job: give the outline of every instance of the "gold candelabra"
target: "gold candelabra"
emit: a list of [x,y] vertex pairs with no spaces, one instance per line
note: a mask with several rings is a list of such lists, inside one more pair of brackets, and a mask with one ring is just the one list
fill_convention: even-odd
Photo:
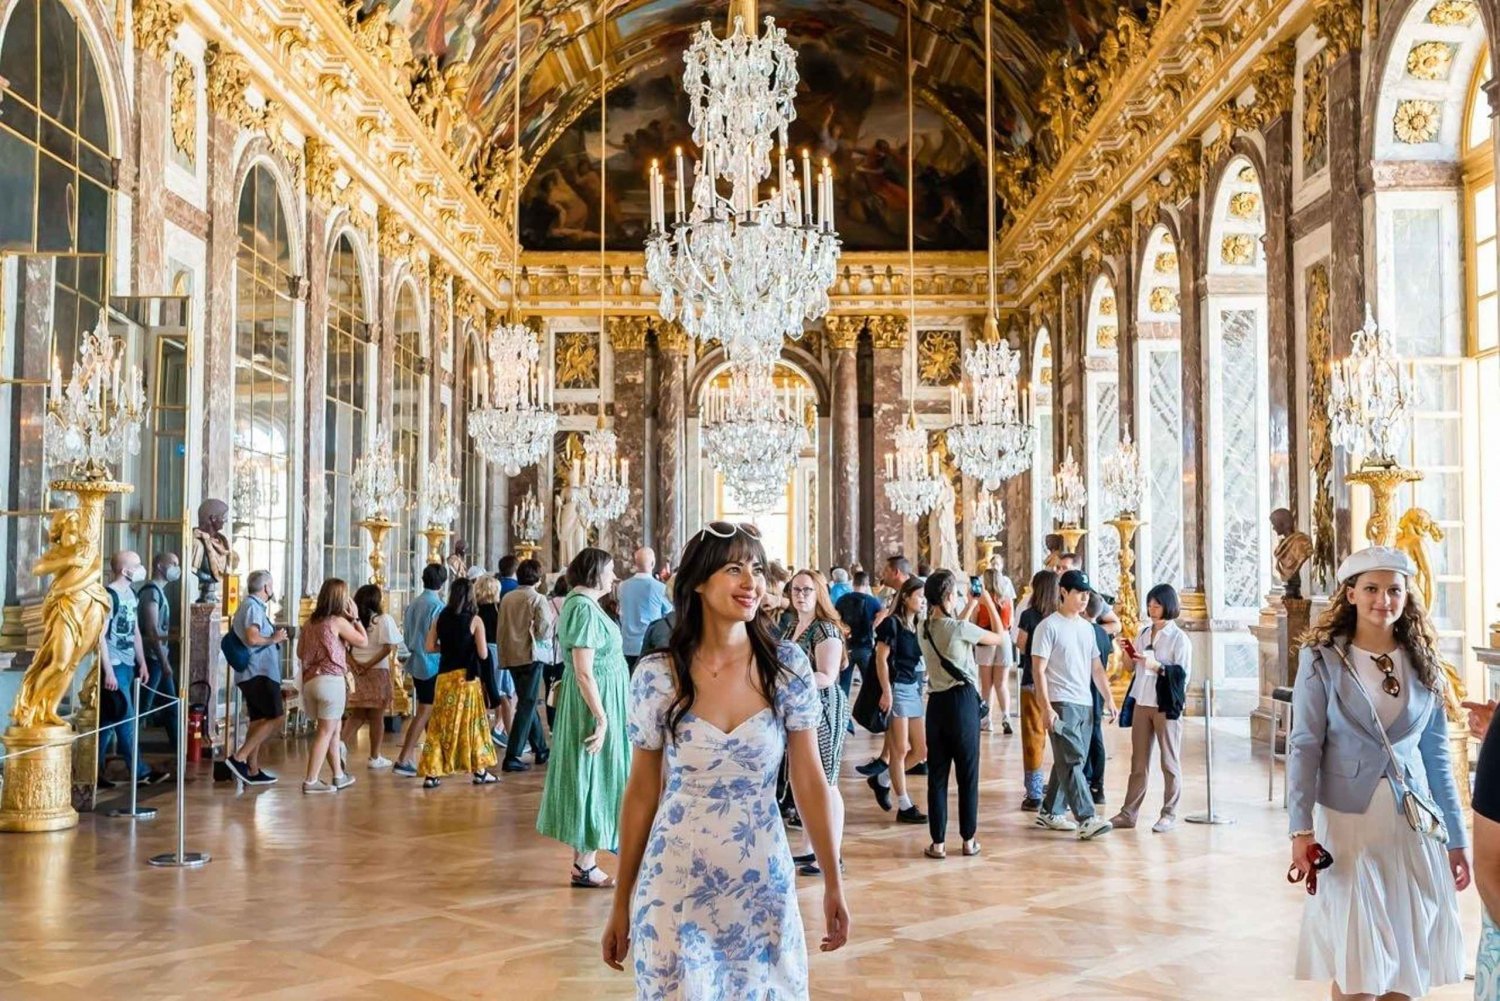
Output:
[[442,562],[441,545],[452,532],[438,524],[429,524],[420,534],[426,539],[428,546],[426,560],[427,564],[437,564]]
[[[1140,628],[1136,583],[1133,572],[1134,561],[1133,540],[1137,531],[1144,523],[1136,519],[1133,513],[1122,512],[1105,523],[1116,529],[1119,536],[1119,572],[1114,610],[1121,624],[1121,636],[1133,641]],[[1118,645],[1112,658],[1111,687],[1117,705],[1122,704],[1130,679],[1131,671]]]
[[1063,553],[1076,553],[1079,541],[1087,534],[1087,530],[1075,525],[1060,525],[1056,530],[1063,540]]
[[1392,546],[1396,540],[1397,524],[1393,510],[1396,491],[1405,484],[1420,481],[1425,477],[1422,472],[1393,463],[1385,464],[1367,460],[1357,471],[1347,474],[1345,482],[1366,486],[1371,492],[1371,511],[1365,527],[1365,536],[1372,546]]
[[370,534],[372,548],[367,558],[372,570],[370,583],[382,588],[388,583],[385,571],[386,561],[384,550],[385,539],[396,523],[383,518],[373,517],[362,520],[356,523]]

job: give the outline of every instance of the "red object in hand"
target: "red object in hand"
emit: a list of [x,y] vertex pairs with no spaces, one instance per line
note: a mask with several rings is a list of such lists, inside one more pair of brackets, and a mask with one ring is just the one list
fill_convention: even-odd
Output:
[[1138,657],[1136,650],[1130,640],[1126,639],[1122,639],[1121,642],[1123,649],[1129,658],[1134,659]]
[[1313,842],[1309,847],[1308,853],[1311,867],[1306,874],[1298,871],[1295,865],[1289,868],[1287,875],[1287,881],[1294,884],[1303,880],[1305,874],[1306,890],[1309,896],[1317,894],[1317,873],[1331,867],[1334,861],[1333,856],[1317,842]]

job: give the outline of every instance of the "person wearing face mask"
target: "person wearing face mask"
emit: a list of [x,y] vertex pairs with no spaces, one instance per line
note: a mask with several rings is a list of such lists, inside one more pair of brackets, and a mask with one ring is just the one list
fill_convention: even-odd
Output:
[[164,728],[169,748],[176,751],[177,717],[165,708],[176,688],[175,676],[172,668],[168,643],[172,616],[171,602],[168,590],[180,580],[181,568],[179,557],[174,553],[164,552],[158,554],[153,562],[153,576],[137,589],[139,623],[148,671],[148,679],[142,693],[142,713]]
[[[146,572],[138,554],[128,549],[114,553],[111,562],[112,579],[107,587],[111,604],[111,613],[105,629],[102,643],[110,669],[101,672],[101,681],[105,690],[111,694],[106,698],[112,709],[106,722],[119,724],[112,728],[115,744],[140,782],[148,785],[164,780],[168,775],[149,766],[142,760],[132,760],[136,747],[133,695],[133,682],[138,677],[144,684],[150,677],[138,617],[138,599],[133,586],[145,582]],[[101,752],[101,786],[110,787],[102,772],[104,757]]]
[[281,660],[280,647],[288,638],[288,630],[272,625],[268,605],[272,598],[274,583],[270,570],[257,570],[250,573],[247,584],[248,594],[235,613],[231,627],[249,649],[249,667],[243,672],[236,672],[235,680],[242,696],[249,723],[242,745],[226,758],[226,764],[239,783],[255,785],[275,783],[277,776],[261,769],[259,761],[260,748],[268,738],[282,726],[285,711],[281,688]]
[[1291,865],[1287,880],[1308,882],[1295,969],[1298,980],[1332,981],[1332,997],[1413,998],[1464,979],[1466,966],[1456,897],[1471,881],[1467,828],[1449,755],[1445,678],[1434,629],[1418,596],[1408,588],[1417,568],[1408,555],[1394,548],[1370,547],[1348,556],[1336,571],[1340,586],[1320,620],[1301,638],[1287,764]]

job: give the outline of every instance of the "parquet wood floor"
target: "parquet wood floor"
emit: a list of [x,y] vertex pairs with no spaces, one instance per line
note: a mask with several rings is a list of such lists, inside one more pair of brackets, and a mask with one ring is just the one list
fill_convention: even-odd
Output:
[[[426,793],[412,780],[365,771],[362,751],[354,753],[358,785],[335,796],[303,797],[296,781],[303,747],[291,742],[281,784],[238,795],[209,781],[207,766],[192,773],[188,789],[189,849],[211,851],[214,861],[201,871],[152,870],[144,859],[173,845],[172,790],[152,791],[160,818],[138,824],[88,815],[76,830],[49,835],[6,835],[0,842],[0,998],[28,1001],[113,1001],[117,999],[575,999],[597,1001],[633,997],[632,980],[599,963],[597,940],[608,897],[566,886],[568,853],[532,830],[543,777],[538,769],[484,789],[456,779]],[[1087,844],[1031,827],[1032,815],[1019,813],[1020,738],[985,737],[980,858],[953,857],[938,863],[922,857],[926,829],[899,826],[879,810],[852,766],[870,756],[872,737],[850,738],[843,789],[849,805],[845,850],[855,935],[845,951],[811,958],[813,997],[865,1001],[1324,998],[1327,988],[1290,980],[1303,891],[1285,885],[1284,813],[1265,801],[1264,758],[1251,758],[1244,723],[1223,722],[1216,731],[1218,807],[1237,821],[1226,828],[1183,825],[1166,836],[1141,828]],[[1184,813],[1204,808],[1201,720],[1189,726]],[[1115,730],[1107,787],[1113,798],[1124,792],[1129,747]],[[816,940],[821,885],[809,879],[802,895],[810,939]],[[1471,889],[1462,902],[1469,945],[1478,931],[1478,899]],[[1470,998],[1473,985],[1457,985],[1433,997]],[[912,780],[920,804],[924,779]]]

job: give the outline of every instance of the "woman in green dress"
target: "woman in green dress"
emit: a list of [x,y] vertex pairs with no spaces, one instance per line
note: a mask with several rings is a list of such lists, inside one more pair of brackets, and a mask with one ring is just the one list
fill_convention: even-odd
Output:
[[574,848],[571,883],[582,888],[611,888],[616,881],[595,864],[598,850],[618,851],[618,816],[629,769],[631,751],[625,735],[628,677],[619,628],[600,607],[599,598],[611,592],[615,579],[612,557],[600,548],[585,548],[571,561],[566,574],[571,588],[558,620],[557,637],[565,667],[557,695],[552,747],[536,830]]

